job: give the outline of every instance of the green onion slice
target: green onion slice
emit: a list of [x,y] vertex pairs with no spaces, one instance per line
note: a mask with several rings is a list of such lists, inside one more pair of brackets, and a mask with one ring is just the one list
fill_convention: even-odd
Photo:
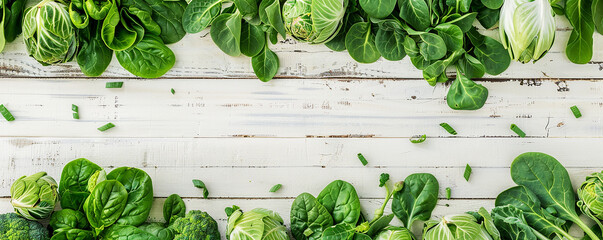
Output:
[[0,114],[8,121],[14,121],[15,119],[13,115],[10,112],[4,105],[0,105]]
[[122,88],[123,84],[123,82],[107,82],[106,84],[106,88]]
[[99,131],[103,132],[116,126],[112,123],[108,123],[98,128]]
[[426,139],[426,135],[425,134],[418,136],[419,135],[415,136],[414,135],[411,139],[410,137],[410,142],[415,143],[420,143],[425,142]]
[[364,166],[365,166],[369,163],[368,162],[364,156],[360,153],[357,154],[359,160],[360,160],[363,165]]
[[470,175],[471,177],[472,169],[469,164],[467,164],[464,172],[464,179],[465,177],[466,181],[469,181]]
[[518,136],[523,138],[524,137],[526,136],[525,132],[522,131],[517,125],[513,124],[511,124],[510,129],[515,132]]
[[577,106],[573,106],[570,108],[575,117],[576,118],[580,118],[582,115],[580,111]]
[[457,133],[449,124],[445,123],[441,123],[440,126],[443,128],[449,133],[453,135],[457,135]]
[[452,188],[448,187],[446,189],[446,197],[449,201],[451,198],[451,189]]

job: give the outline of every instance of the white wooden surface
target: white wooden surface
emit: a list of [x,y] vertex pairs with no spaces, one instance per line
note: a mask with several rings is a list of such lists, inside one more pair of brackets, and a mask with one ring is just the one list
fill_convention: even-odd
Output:
[[[15,178],[45,170],[57,179],[64,164],[76,158],[85,157],[107,168],[126,166],[142,168],[153,177],[156,200],[151,219],[161,219],[161,204],[166,196],[176,192],[185,198],[188,208],[209,211],[225,229],[223,208],[235,204],[247,209],[263,207],[278,211],[288,221],[290,205],[294,197],[303,192],[318,193],[330,180],[343,179],[355,185],[368,215],[382,203],[383,192],[376,184],[380,173],[387,172],[397,181],[414,172],[432,172],[440,182],[442,199],[446,187],[452,187],[452,200],[441,199],[434,216],[492,207],[494,199],[499,192],[513,185],[509,175],[509,166],[515,156],[528,151],[541,151],[553,155],[567,167],[575,186],[588,174],[603,168],[603,36],[595,36],[595,56],[589,64],[572,65],[563,53],[569,34],[568,22],[559,17],[556,43],[547,56],[535,64],[514,64],[504,74],[480,80],[491,91],[486,105],[479,111],[454,111],[447,108],[444,97],[449,86],[429,87],[407,59],[400,62],[381,61],[370,65],[356,63],[345,53],[335,53],[322,46],[305,45],[287,39],[273,47],[282,61],[278,78],[265,84],[254,78],[248,58],[234,58],[222,54],[205,33],[187,36],[182,42],[170,46],[177,55],[177,66],[162,79],[146,80],[134,78],[114,62],[101,78],[85,78],[74,63],[45,68],[27,56],[22,44],[9,44],[0,57],[0,101],[15,115],[15,122],[0,121],[0,212],[10,211],[10,185]],[[210,199],[200,199],[201,192],[190,184],[193,178],[203,179],[210,190]],[[411,135],[428,134],[428,140],[422,144],[412,144],[407,140]],[[527,133],[528,138],[519,138],[508,128],[514,122]],[[445,121],[457,130],[458,136],[452,136],[437,125]],[[106,81],[124,81],[123,89],[105,89]],[[469,183],[461,177],[466,163],[474,169]],[[576,104],[585,116],[576,120],[568,108]],[[74,120],[71,116],[71,103],[79,106],[81,120]],[[109,121],[117,126],[103,133],[95,129]],[[361,151],[370,164],[363,167],[355,156]],[[278,182],[284,186],[278,193],[268,193],[269,188]],[[484,30],[492,36],[496,31]]]

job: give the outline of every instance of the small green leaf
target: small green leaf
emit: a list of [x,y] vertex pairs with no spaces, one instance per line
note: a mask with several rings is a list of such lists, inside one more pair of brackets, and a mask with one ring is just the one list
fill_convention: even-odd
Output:
[[192,181],[194,186],[197,188],[203,189],[203,198],[207,199],[209,194],[209,192],[206,187],[205,183],[202,181],[197,179],[193,179]]
[[272,187],[270,187],[272,188],[268,191],[273,193],[279,190],[282,186],[282,184],[277,184]]
[[372,63],[378,60],[381,56],[375,44],[375,37],[371,30],[371,24],[367,22],[360,22],[354,24],[350,29],[347,34],[345,40],[345,45],[348,52],[353,59],[360,63]]
[[468,180],[469,182],[469,179],[472,173],[472,169],[468,163],[465,168],[464,174],[463,175],[467,182]]
[[419,44],[420,48],[420,54],[427,60],[437,60],[442,58],[446,55],[447,49],[446,45],[443,39],[439,36],[435,34],[431,33],[426,33],[420,35],[422,42]]
[[251,59],[254,72],[259,79],[264,82],[267,82],[274,78],[278,71],[279,65],[279,59],[277,55],[266,46],[259,54],[255,56]]

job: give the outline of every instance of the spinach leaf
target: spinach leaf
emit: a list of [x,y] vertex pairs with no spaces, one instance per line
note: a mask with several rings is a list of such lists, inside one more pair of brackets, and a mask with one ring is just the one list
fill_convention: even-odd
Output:
[[427,29],[431,25],[430,12],[430,8],[424,0],[398,0],[398,5],[400,9],[400,13],[399,16],[406,22],[416,30],[421,31]]
[[173,194],[168,197],[164,203],[163,208],[163,216],[167,226],[171,225],[178,217],[184,217],[186,212],[186,207],[184,202],[179,195],[175,194]]
[[121,19],[119,10],[117,4],[112,4],[102,25],[101,36],[103,40],[107,47],[115,51],[121,51],[125,50],[129,48],[135,43],[137,36],[137,32],[133,30],[128,28],[124,25],[125,21]]
[[266,39],[264,31],[258,26],[250,24],[246,22],[242,22],[241,34],[240,45],[240,51],[245,55],[251,57],[258,55],[262,50],[266,44]]
[[327,228],[333,225],[333,219],[326,208],[318,202],[318,200],[308,193],[301,193],[294,201],[291,208],[291,232],[295,239],[300,240],[316,240],[320,239],[322,232]]
[[157,237],[136,227],[128,225],[124,225],[116,224],[105,230],[101,235],[103,240],[127,240],[131,239],[142,240],[160,240]]
[[456,78],[453,82],[449,90],[446,98],[448,106],[453,109],[458,110],[476,110],[481,108],[485,103],[487,99],[488,95],[488,89],[481,84],[477,84],[465,76],[457,69],[457,74]]
[[419,35],[422,41],[419,45],[420,49],[420,53],[427,61],[433,60],[437,60],[443,58],[446,54],[447,50],[446,45],[443,39],[439,36],[435,34],[431,33],[427,33]]
[[500,9],[491,9],[485,6],[479,1],[474,1],[474,4],[472,4],[471,8],[473,12],[477,12],[477,19],[482,26],[487,29],[491,29],[492,28],[498,23],[500,16]]
[[358,0],[359,3],[362,8],[370,17],[377,18],[384,18],[390,15],[393,11],[396,5],[397,0]]
[[102,20],[107,16],[108,12],[114,3],[110,1],[106,0],[85,0],[84,5],[85,13],[89,15],[92,19],[97,20]]
[[351,239],[353,238],[355,233],[353,225],[346,223],[339,223],[339,224],[326,228],[323,233],[322,236],[321,240],[342,240]]
[[152,181],[149,175],[142,170],[136,168],[120,167],[112,171],[107,175],[107,179],[119,181],[125,188],[127,192],[127,200],[126,205],[117,222],[119,224],[137,226],[145,222],[149,215],[153,201],[153,190]]
[[3,10],[4,12],[4,19],[3,23],[4,31],[4,37],[6,42],[10,42],[14,41],[17,36],[21,33],[22,29],[22,21],[24,9],[26,4],[26,0],[8,0],[4,2]]
[[506,205],[504,206],[496,207],[492,210],[492,214],[494,222],[501,234],[504,239],[531,239],[535,240],[538,239],[536,235],[534,230],[528,225],[527,221],[524,217],[523,212],[512,205]]
[[76,8],[75,4],[72,1],[69,5],[69,16],[74,26],[79,29],[83,29],[87,27],[90,21],[88,13],[86,11]]
[[237,13],[233,14],[227,14],[222,14],[215,18],[210,29],[210,34],[212,39],[217,46],[225,53],[231,56],[239,56],[241,53],[240,41],[241,37],[241,30],[242,22],[241,15]]
[[89,224],[87,219],[85,215],[80,211],[69,209],[63,209],[53,213],[50,218],[49,225],[55,234],[68,229],[89,229]]
[[[182,23],[183,15],[187,5],[184,0],[174,1],[152,0],[126,0],[121,2],[123,6],[131,8],[133,6],[137,7],[142,10],[148,9],[150,8],[151,16],[153,20],[157,23],[161,30],[159,36],[164,43],[167,44],[175,43],[181,40],[186,34]],[[140,6],[144,4],[145,6]]]
[[462,74],[463,73],[466,77],[470,79],[475,78],[482,78],[485,73],[485,68],[483,64],[478,60],[476,58],[469,54],[465,53],[462,57],[458,59],[457,66]]
[[350,183],[340,180],[336,180],[327,185],[320,193],[317,198],[318,202],[326,208],[333,218],[335,224],[341,223],[356,224],[360,216],[360,203],[359,198],[355,189]]
[[114,224],[120,217],[126,206],[128,195],[126,188],[119,182],[115,180],[105,180],[96,185],[96,186],[84,204],[84,211],[96,237],[105,229]]
[[476,12],[472,12],[462,15],[458,14],[450,15],[446,20],[447,23],[450,23],[456,25],[461,28],[461,30],[465,33],[469,32],[472,29],[473,25],[478,13]]
[[[280,1],[276,0],[264,0],[260,3],[259,12],[259,16],[262,22],[273,29],[284,38],[286,38],[286,32],[283,21],[281,13]],[[271,43],[276,44],[276,40]]]
[[375,45],[375,37],[371,30],[371,24],[367,22],[360,22],[354,24],[347,33],[345,40],[345,45],[351,57],[355,60],[360,63],[372,63],[378,60],[381,56]]
[[586,64],[592,59],[593,53],[593,41],[594,25],[591,7],[593,6],[591,0],[566,0],[565,14],[573,28],[566,48],[566,54],[569,60],[578,64]]
[[247,19],[246,20],[254,18],[258,13],[258,1],[256,0],[233,0],[234,3],[239,12],[242,14],[243,19]]
[[429,65],[425,66],[423,70],[423,77],[431,86],[435,86],[436,82],[444,82],[449,81],[445,74],[445,71],[448,66],[457,61],[461,57],[464,52],[464,49],[459,49],[448,56],[447,58],[429,63]]
[[595,239],[597,238],[595,234],[589,228],[579,217],[576,211],[576,197],[567,171],[556,159],[549,155],[542,153],[534,152],[530,152],[519,155],[511,165],[511,177],[515,183],[533,192],[541,202],[543,208],[547,209],[554,209],[557,213],[559,218],[573,222],[583,230],[588,235]]
[[504,2],[504,0],[480,0],[479,2],[485,6],[486,7],[490,9],[497,10],[501,8]]
[[173,229],[169,227],[165,227],[160,223],[155,222],[151,223],[146,223],[140,226],[137,228],[152,235],[157,237],[160,240],[173,240],[175,236],[175,233]]
[[123,67],[131,73],[144,78],[159,78],[172,68],[175,63],[175,55],[168,47],[164,45],[160,38],[152,35],[146,35],[141,41],[131,48],[123,51],[116,52],[117,59],[121,65]]
[[[592,0],[592,7],[591,7],[593,12],[592,14],[594,22],[595,28],[598,33],[603,35],[603,0]],[[7,39],[8,41],[8,36]]]
[[254,72],[259,79],[264,82],[270,81],[277,74],[279,66],[279,61],[278,57],[274,52],[269,49],[267,45],[261,50],[262,51],[251,59]]
[[343,20],[342,27],[342,29],[338,32],[336,36],[325,44],[328,48],[334,51],[342,51],[346,50],[345,42],[346,36],[349,31],[350,28],[355,24],[363,21],[362,17],[358,14],[346,14],[346,15]]
[[88,179],[97,171],[103,170],[99,166],[86,159],[80,158],[67,163],[63,168],[59,186],[59,194],[61,198],[61,208],[66,209],[81,210],[84,202],[90,193],[87,189]]
[[188,5],[185,10],[182,17],[182,23],[184,30],[188,33],[197,33],[203,30],[208,27],[211,23],[220,13],[222,6],[222,0],[192,0]]
[[510,64],[511,59],[508,52],[501,43],[490,37],[485,36],[480,34],[475,28],[472,28],[467,35],[471,42],[475,46],[473,52],[476,58],[483,64],[485,68],[485,72],[492,75],[497,75],[501,73],[507,69]]
[[448,23],[444,23],[434,27],[440,37],[442,38],[446,46],[447,51],[455,51],[463,47],[463,31],[456,25]]
[[545,236],[550,238],[556,234],[563,236],[570,236],[565,228],[563,228],[565,221],[551,214],[542,208],[541,203],[537,196],[530,190],[522,186],[517,186],[506,190],[499,194],[496,199],[495,205],[500,207],[503,206],[511,206],[516,209],[506,210],[515,212],[519,211],[522,213],[521,218],[525,218],[525,220],[529,226]]
[[76,229],[65,229],[65,230],[52,235],[54,236],[50,239],[55,240],[83,240],[94,239],[93,233],[92,232],[88,230]]
[[395,193],[393,199],[392,206],[392,210],[396,217],[402,221],[404,227],[411,229],[414,221],[419,220],[424,221],[429,220],[432,212],[436,205],[438,198],[439,184],[436,178],[432,175],[428,173],[416,173],[408,176],[404,181],[404,185],[401,191]]
[[405,36],[401,31],[389,30],[385,30],[380,27],[376,34],[375,41],[375,46],[381,56],[386,59],[392,61],[398,61],[403,59],[406,55],[403,44]]
[[92,21],[89,25],[89,27],[79,31],[80,48],[76,57],[77,62],[82,72],[87,76],[93,76],[91,77],[99,76],[108,68],[113,56],[113,51],[105,45],[101,37],[101,31],[102,27],[101,22]]

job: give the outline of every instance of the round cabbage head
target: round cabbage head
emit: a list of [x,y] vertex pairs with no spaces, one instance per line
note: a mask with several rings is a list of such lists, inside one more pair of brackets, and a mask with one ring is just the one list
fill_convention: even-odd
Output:
[[603,220],[603,172],[597,172],[599,173],[594,173],[587,177],[586,180],[577,191],[579,198],[578,205],[583,212],[588,215],[592,218]]
[[554,18],[554,12],[548,0],[506,0],[501,8],[499,26],[499,31],[502,44],[509,52],[512,59],[519,62],[526,63],[532,60],[536,61],[543,57],[552,46],[555,37],[556,25]]
[[11,203],[16,213],[30,220],[43,219],[50,217],[58,200],[58,195],[57,190],[58,186],[56,182],[52,177],[48,176],[46,172],[40,172],[30,176],[24,176],[16,180],[11,187]]
[[245,240],[251,238],[251,239],[289,240],[287,229],[283,224],[284,222],[278,213],[267,209],[257,208],[247,212],[243,212],[239,209],[229,215],[227,227],[227,238],[230,240]]
[[47,65],[66,62],[71,60],[75,55],[77,48],[77,43],[75,30],[70,19],[67,7],[63,4],[50,0],[44,0],[36,5],[27,9],[24,16],[22,30],[26,47],[28,54],[42,64]]
[[307,42],[314,44],[318,44],[327,42],[334,38],[340,30],[347,5],[348,0],[287,0],[283,6],[283,17],[286,31],[294,38],[300,41]]

